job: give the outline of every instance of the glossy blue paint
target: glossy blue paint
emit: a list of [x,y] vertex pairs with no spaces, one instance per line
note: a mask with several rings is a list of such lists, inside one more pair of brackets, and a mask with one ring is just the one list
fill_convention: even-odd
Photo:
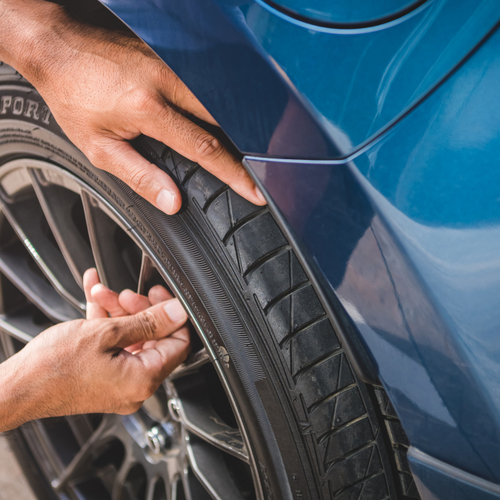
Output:
[[366,29],[323,29],[299,24],[293,19],[280,16],[260,5],[251,6],[246,16],[248,25],[262,46],[284,70],[297,90],[308,98],[343,155],[348,155],[372,139],[415,104],[461,61],[470,50],[477,45],[500,18],[500,11],[497,0],[433,0],[423,4],[422,8],[393,23]]
[[243,153],[290,158],[336,158],[348,155],[378,134],[423,97],[477,45],[500,17],[497,0],[429,0],[419,8],[399,20],[370,28],[350,29],[329,29],[302,23],[249,0],[145,0],[139,5],[132,0],[103,0],[105,4],[116,13],[168,63],[206,106]]
[[420,6],[424,2],[421,0],[381,0],[376,2],[369,0],[338,0],[334,2],[327,0],[272,0],[265,2],[271,5],[281,7],[291,15],[307,19],[313,22],[327,23],[336,25],[371,24],[375,22],[384,21],[388,18],[396,18]]
[[500,146],[500,56],[500,32],[496,32],[461,69],[419,107],[364,153],[353,160],[334,164],[294,163],[249,159],[248,164],[293,228],[299,240],[318,264],[358,328],[358,332],[376,361],[381,380],[388,391],[412,444],[429,455],[491,481],[500,481],[500,336],[500,309],[497,304],[500,293],[500,171],[498,167]]
[[424,454],[418,450],[411,448],[408,457],[409,463],[423,500],[500,500],[500,486],[496,484],[485,481],[446,464]]

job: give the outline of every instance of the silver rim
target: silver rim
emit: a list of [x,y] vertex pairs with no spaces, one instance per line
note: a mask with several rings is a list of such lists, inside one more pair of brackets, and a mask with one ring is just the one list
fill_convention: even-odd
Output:
[[[25,434],[35,457],[55,492],[61,498],[103,500],[200,500],[212,498],[223,500],[263,499],[256,465],[242,418],[224,373],[194,317],[189,314],[201,341],[185,363],[177,368],[142,409],[130,416],[104,415],[84,415],[36,422],[25,429]],[[85,317],[85,301],[81,288],[83,271],[95,265],[103,282],[116,291],[131,287],[142,293],[161,280],[189,307],[136,232],[106,200],[70,173],[45,161],[21,159],[4,164],[0,171],[0,274],[2,294],[0,324],[4,352],[10,356],[52,323]]]

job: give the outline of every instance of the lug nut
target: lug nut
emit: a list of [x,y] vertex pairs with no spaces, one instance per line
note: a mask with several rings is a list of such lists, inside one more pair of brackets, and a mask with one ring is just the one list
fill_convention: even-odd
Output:
[[165,432],[161,427],[155,426],[146,432],[146,438],[147,444],[150,450],[155,454],[160,454],[164,452],[168,447],[170,440],[169,436]]

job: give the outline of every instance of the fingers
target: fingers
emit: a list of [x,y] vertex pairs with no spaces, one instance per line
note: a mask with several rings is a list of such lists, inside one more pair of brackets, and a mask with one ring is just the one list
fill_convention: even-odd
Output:
[[148,161],[141,155],[126,141],[116,138],[100,139],[100,145],[94,148],[87,156],[94,166],[109,172],[116,176],[126,183],[130,188],[159,209],[170,215],[175,213],[180,209],[182,202],[180,193],[174,181],[163,171]]
[[[170,299],[174,297],[163,286],[157,285],[152,287],[147,298],[144,296],[136,293],[131,290],[125,290],[120,293],[119,297],[120,305],[130,314],[136,314],[148,308],[152,305],[155,305]],[[142,349],[144,342],[140,342],[125,348],[128,352],[133,353]],[[157,341],[148,341],[154,343]]]
[[[96,303],[98,304],[108,312],[111,317],[117,317],[124,316],[128,314],[128,312],[122,308],[119,302],[119,295],[105,286],[99,283],[93,286],[91,290],[91,294]],[[148,305],[142,308],[142,310],[146,309],[150,305],[148,300]]]
[[194,161],[213,174],[239,194],[256,205],[262,205],[266,203],[264,198],[243,166],[215,137],[170,107],[166,104],[157,103],[157,108],[153,115],[156,119],[146,121],[141,129],[142,132],[166,144],[181,154]]
[[[212,135],[175,110],[165,102],[158,100],[153,103],[149,113],[143,113],[141,132],[162,142],[203,167],[249,201],[257,205],[266,205],[264,197],[240,162]],[[168,215],[178,212],[182,204],[181,195],[174,181],[163,171],[148,161],[132,147],[130,143],[117,136],[115,137],[100,137],[98,146],[94,144],[92,150],[84,150],[91,162],[98,168],[108,171],[122,180],[134,191]]]
[[125,348],[141,342],[146,342],[150,340],[158,340],[168,336],[177,331],[187,320],[187,315],[178,299],[171,299],[167,301],[156,305],[144,311],[134,315],[121,317],[110,320],[109,328],[114,333],[104,340],[109,348],[116,347]]
[[159,285],[157,285],[151,288],[147,297],[136,293],[131,290],[125,290],[120,293],[119,300],[121,307],[129,314],[136,314],[148,308],[152,305],[155,305],[173,298],[172,294],[163,287]]
[[92,287],[90,293],[93,300],[113,317],[118,317],[128,315],[133,315],[143,311],[151,306],[168,300],[173,298],[172,294],[163,287],[159,285],[152,287],[147,297],[139,294],[129,289],[124,290],[119,294],[98,283]]
[[148,297],[151,305],[155,305],[161,302],[171,299],[173,296],[167,289],[160,285],[156,285],[149,290]]
[[136,355],[142,362],[146,368],[157,367],[156,358],[159,354],[161,359],[160,370],[160,377],[164,379],[179,365],[186,359],[190,351],[190,337],[188,328],[181,328],[172,335],[167,338],[156,341],[154,346],[147,348],[145,343],[143,350],[136,354]]
[[136,293],[128,289],[121,292],[118,299],[121,307],[129,314],[133,315],[143,311],[151,306],[152,304],[148,298],[142,295]]
[[107,318],[108,314],[106,310],[98,303],[97,303],[92,295],[91,291],[94,286],[100,283],[99,277],[95,268],[90,268],[84,273],[83,280],[84,290],[87,303],[86,315],[87,319]]

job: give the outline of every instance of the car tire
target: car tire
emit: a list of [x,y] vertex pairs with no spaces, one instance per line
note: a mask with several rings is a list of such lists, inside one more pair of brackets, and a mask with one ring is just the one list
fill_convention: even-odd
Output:
[[[194,163],[152,139],[141,137],[133,143],[141,153],[176,180],[184,198],[182,211],[174,216],[166,216],[137,195],[118,179],[93,167],[64,135],[36,91],[12,69],[4,65],[0,69],[0,180],[5,167],[23,159],[32,163],[45,162],[75,178],[123,220],[129,234],[147,250],[159,273],[187,308],[230,400],[251,455],[253,486],[241,486],[230,465],[223,481],[235,483],[230,487],[213,481],[213,489],[197,493],[184,491],[183,496],[198,500],[204,496],[232,500],[236,490],[242,499],[250,498],[304,500],[308,499],[373,500],[419,498],[406,459],[407,439],[383,388],[366,385],[358,379],[343,349],[330,318],[300,260],[267,207],[256,207],[240,197],[220,181]],[[76,498],[78,486],[73,483],[57,488],[37,448],[41,435],[35,424],[27,424],[11,434],[23,467],[39,498]],[[10,344],[9,332],[3,334],[3,353],[5,357],[22,347],[17,340]],[[132,488],[109,497],[138,499],[145,498],[145,491]],[[49,425],[56,430],[64,419],[51,419]],[[2,283],[10,282],[2,269]],[[9,202],[3,188],[4,204]]]

